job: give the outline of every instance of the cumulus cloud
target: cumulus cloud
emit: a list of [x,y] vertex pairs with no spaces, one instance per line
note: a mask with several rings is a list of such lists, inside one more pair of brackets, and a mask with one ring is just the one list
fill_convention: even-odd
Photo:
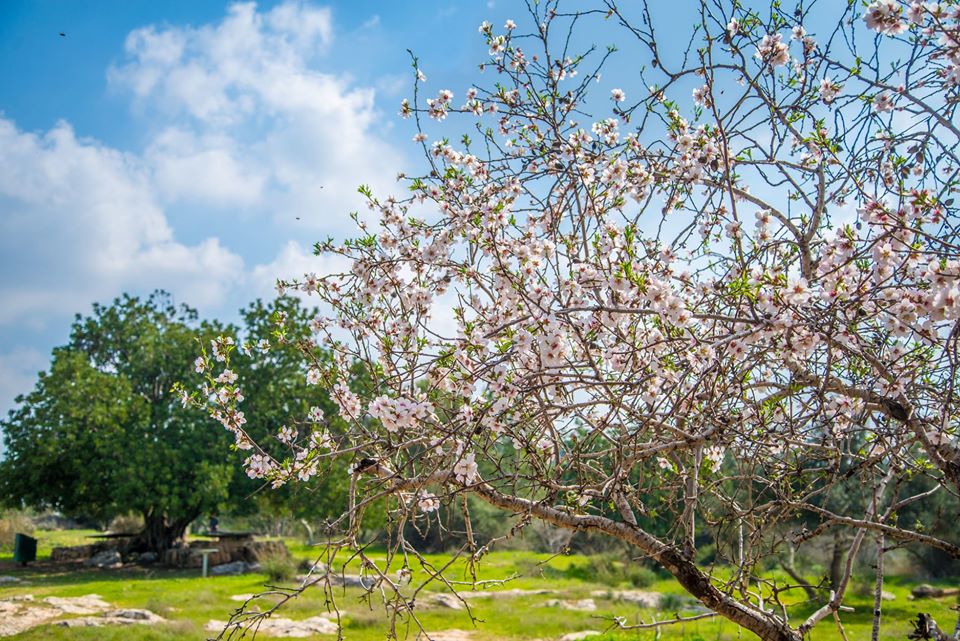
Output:
[[164,286],[212,306],[222,301],[226,288],[242,274],[243,259],[222,247],[216,238],[209,238],[192,247],[177,242],[139,159],[89,140],[78,139],[71,127],[63,122],[44,134],[23,133],[8,119],[0,118],[0,247],[6,265],[0,278],[0,295],[5,303],[0,309],[0,325],[14,322],[41,327],[48,317],[85,309],[92,301],[114,296],[125,290],[141,290]]
[[[314,257],[307,247],[316,239],[352,233],[354,226],[347,213],[364,207],[355,187],[365,182],[381,195],[390,191],[405,158],[380,135],[384,118],[375,105],[375,88],[356,85],[347,75],[330,70],[338,47],[331,10],[292,0],[263,11],[252,3],[233,4],[219,21],[199,26],[149,26],[130,32],[118,63],[106,71],[111,90],[128,99],[142,129],[139,148],[120,150],[76,132],[67,121],[44,131],[25,131],[0,112],[0,297],[0,324],[14,350],[0,356],[0,405],[28,387],[41,355],[27,347],[38,328],[61,327],[75,313],[127,291],[139,293],[162,287],[206,313],[224,316],[256,296],[272,296],[275,279],[341,269],[335,260]],[[15,358],[25,358],[31,371],[16,369]]]
[[295,241],[289,241],[272,262],[255,266],[251,274],[251,289],[258,296],[265,298],[275,294],[277,280],[300,280],[306,273],[327,274],[344,273],[350,270],[350,265],[346,259],[338,255],[326,254],[318,256]]
[[253,3],[234,4],[220,23],[198,27],[153,26],[133,31],[126,40],[124,60],[108,72],[113,89],[129,92],[149,122],[167,123],[148,148],[146,158],[162,195],[173,203],[187,198],[213,207],[238,207],[271,215],[283,221],[301,220],[315,229],[342,231],[349,224],[347,213],[363,205],[356,189],[361,182],[387,192],[403,157],[376,133],[381,116],[375,108],[373,88],[352,86],[347,77],[317,70],[327,62],[324,54],[334,46],[331,11],[300,3],[287,3],[261,13]]

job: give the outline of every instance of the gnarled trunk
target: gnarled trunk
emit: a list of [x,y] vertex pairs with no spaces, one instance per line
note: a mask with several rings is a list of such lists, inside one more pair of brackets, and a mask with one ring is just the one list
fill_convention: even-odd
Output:
[[149,513],[144,515],[144,528],[134,541],[133,546],[136,549],[155,552],[162,557],[163,553],[167,550],[181,545],[184,541],[186,530],[189,525],[199,514],[194,514],[190,516],[172,519],[165,514],[159,513]]
[[664,543],[640,528],[628,523],[614,521],[601,516],[571,514],[537,502],[522,498],[503,494],[486,484],[475,484],[469,489],[489,504],[518,513],[527,514],[561,527],[582,531],[597,530],[631,544],[640,549],[673,575],[686,591],[711,610],[754,633],[764,641],[802,641],[801,633],[775,614],[761,610],[749,604],[740,602],[721,592],[695,564],[691,558],[675,547]]
[[839,584],[843,573],[845,546],[845,542],[842,534],[839,529],[834,531],[834,535],[831,559],[829,569],[829,575],[830,587],[835,590]]

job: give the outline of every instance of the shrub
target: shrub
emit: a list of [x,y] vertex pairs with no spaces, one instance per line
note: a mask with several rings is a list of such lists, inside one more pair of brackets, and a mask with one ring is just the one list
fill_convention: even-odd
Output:
[[110,522],[109,531],[114,533],[135,534],[143,531],[144,525],[144,520],[141,514],[129,513],[129,514],[117,516]]
[[259,562],[262,570],[268,577],[270,581],[275,582],[285,581],[291,579],[295,576],[297,567],[296,562],[288,556],[284,555],[269,555],[261,558]]
[[610,554],[590,556],[584,564],[573,564],[565,571],[568,577],[581,580],[603,583],[611,586],[626,583],[638,588],[648,587],[658,579],[657,574],[650,568],[638,562],[632,561],[625,562],[620,560],[620,557]]
[[26,513],[16,510],[5,510],[0,513],[0,550],[9,551],[13,549],[15,534],[19,533],[28,534],[32,534],[35,528],[32,521]]

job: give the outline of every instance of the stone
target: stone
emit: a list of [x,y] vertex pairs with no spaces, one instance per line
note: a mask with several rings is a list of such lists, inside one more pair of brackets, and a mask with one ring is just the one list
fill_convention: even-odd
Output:
[[11,636],[24,632],[32,628],[46,623],[62,614],[58,609],[44,607],[36,607],[26,603],[20,603],[7,600],[0,602],[0,637]]
[[456,629],[451,629],[441,631],[429,632],[429,637],[422,633],[416,637],[418,641],[425,641],[429,638],[430,641],[471,641],[472,637],[472,632]]
[[344,587],[356,587],[364,589],[368,589],[374,585],[375,579],[371,577],[365,577],[358,575],[331,575],[331,581],[336,585],[341,585]]
[[125,608],[105,612],[100,616],[113,619],[121,619],[134,621],[153,622],[158,622],[164,619],[148,609],[139,609]]
[[83,561],[95,555],[97,551],[96,545],[89,545],[62,547],[56,547],[51,550],[51,561],[55,563],[66,563]]
[[450,593],[444,593],[446,592],[429,595],[425,600],[425,604],[429,607],[433,606],[456,610],[460,610],[464,609],[464,606],[460,599]]
[[97,627],[107,625],[124,625],[143,624],[150,625],[165,622],[163,618],[148,610],[130,609],[121,609],[106,612],[98,616],[88,616],[56,621],[53,625],[65,627]]
[[236,561],[234,562],[226,563],[213,566],[209,570],[210,575],[216,576],[235,575],[244,574],[247,570],[247,564],[243,561]]
[[90,594],[85,596],[75,597],[57,597],[51,596],[44,599],[45,603],[57,609],[62,613],[67,614],[86,615],[96,613],[110,609],[111,605],[96,594]]
[[122,559],[120,553],[116,550],[104,550],[87,559],[83,562],[85,566],[107,569],[115,569],[123,566]]
[[881,594],[881,600],[886,601],[892,601],[896,599],[896,595],[890,592],[886,591],[882,591]]
[[597,609],[595,601],[591,598],[586,599],[572,600],[549,599],[544,603],[544,607],[558,607],[569,610],[591,612]]
[[912,596],[915,598],[937,598],[945,596],[952,596],[960,593],[960,588],[944,588],[927,584],[922,584],[912,589]]
[[560,637],[558,641],[581,641],[586,638],[601,635],[601,631],[591,630],[585,630],[581,631],[566,634]]
[[[338,633],[338,627],[336,623],[324,617],[317,616],[297,621],[291,619],[271,617],[260,619],[255,623],[258,634],[266,636],[296,638],[303,638],[312,636],[316,634],[324,634],[333,635]],[[219,632],[227,627],[228,623],[223,621],[211,620],[205,626],[205,630],[212,632]]]
[[642,608],[646,608],[655,609],[659,607],[662,597],[661,593],[639,590],[596,590],[591,592],[591,597],[603,598],[630,603]]
[[20,595],[0,600],[0,637],[11,636],[49,622],[65,614],[74,614],[89,615],[110,609],[110,604],[102,600],[98,595],[92,594],[79,597],[48,597],[43,600],[43,604],[35,603],[33,595]]
[[6,575],[2,575],[4,576],[0,576],[0,585],[5,584],[18,583],[22,581],[20,578],[12,576]]
[[158,560],[158,555],[153,552],[149,551],[143,553],[138,556],[137,561],[140,564],[146,565],[156,563]]

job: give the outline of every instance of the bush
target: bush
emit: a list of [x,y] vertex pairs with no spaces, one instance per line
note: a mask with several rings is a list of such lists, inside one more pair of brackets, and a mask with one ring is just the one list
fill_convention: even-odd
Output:
[[144,527],[144,521],[142,515],[132,513],[128,513],[130,514],[117,516],[111,522],[109,526],[109,531],[114,533],[131,534],[136,534],[142,532]]
[[8,551],[12,551],[16,533],[32,534],[35,529],[32,521],[26,513],[16,510],[6,510],[0,513],[0,550]]
[[625,562],[619,559],[623,557],[608,554],[589,557],[585,564],[573,564],[565,571],[568,577],[581,580],[598,582],[613,586],[625,583],[637,588],[648,587],[658,580],[658,575],[650,568],[638,562],[632,561]]
[[262,557],[259,561],[262,570],[272,582],[278,582],[290,580],[295,576],[297,568],[296,562],[288,556],[284,555],[271,555]]

